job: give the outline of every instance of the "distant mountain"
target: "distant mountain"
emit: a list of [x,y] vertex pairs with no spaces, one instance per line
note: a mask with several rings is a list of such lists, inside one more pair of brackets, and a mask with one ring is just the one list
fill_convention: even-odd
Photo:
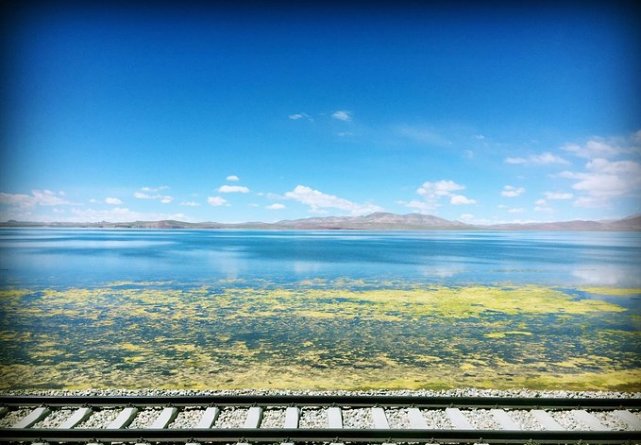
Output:
[[457,221],[452,221],[430,215],[424,215],[415,213],[411,214],[401,215],[383,212],[376,212],[368,215],[351,217],[321,217],[292,220],[285,220],[274,223],[275,226],[292,229],[341,229],[364,230],[374,229],[381,230],[445,229],[460,228],[470,228],[471,226],[465,224]]
[[641,215],[635,215],[619,220],[595,221],[571,221],[521,224],[471,225],[434,216],[414,213],[403,215],[384,212],[376,212],[368,215],[335,217],[316,217],[292,220],[284,220],[273,223],[256,222],[238,223],[234,224],[211,222],[192,223],[172,220],[152,221],[140,221],[120,223],[100,222],[87,223],[41,222],[24,222],[12,220],[0,223],[0,227],[48,227],[71,228],[125,228],[148,229],[245,229],[268,230],[450,230],[454,229],[479,230],[533,230],[604,231],[641,231]]
[[636,215],[619,220],[605,221],[592,221],[578,220],[558,222],[535,223],[515,224],[504,224],[485,226],[483,227],[498,230],[549,230],[588,231],[592,230],[597,231],[637,231],[641,230],[641,215]]

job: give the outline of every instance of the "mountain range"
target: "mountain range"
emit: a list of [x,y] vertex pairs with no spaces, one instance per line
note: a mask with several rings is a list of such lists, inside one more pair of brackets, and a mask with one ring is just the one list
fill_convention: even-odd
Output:
[[0,227],[49,227],[72,228],[130,228],[153,229],[246,229],[277,230],[454,230],[459,229],[472,230],[476,229],[505,230],[532,230],[609,231],[641,231],[641,215],[634,215],[623,219],[594,221],[584,220],[515,224],[475,225],[444,219],[436,216],[414,213],[402,215],[384,212],[376,212],[367,215],[359,216],[338,216],[318,217],[290,220],[284,220],[272,223],[257,222],[231,223],[204,222],[194,223],[172,220],[127,222],[119,223],[105,222],[70,223],[64,222],[28,222],[12,220],[0,223]]

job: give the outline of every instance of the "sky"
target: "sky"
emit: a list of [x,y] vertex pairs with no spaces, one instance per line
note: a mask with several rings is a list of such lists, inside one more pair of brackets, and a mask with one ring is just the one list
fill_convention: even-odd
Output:
[[641,28],[630,2],[523,3],[519,8],[509,3],[326,2],[297,7],[283,2],[264,6],[249,2],[210,7],[187,1],[159,3],[152,7],[123,3],[90,7],[80,2],[28,2],[5,13],[2,35],[2,140],[0,187],[0,219],[40,221],[123,221],[168,219],[229,222],[264,221],[335,215],[362,215],[377,211],[430,214],[476,224],[583,219],[613,219],[641,213]]

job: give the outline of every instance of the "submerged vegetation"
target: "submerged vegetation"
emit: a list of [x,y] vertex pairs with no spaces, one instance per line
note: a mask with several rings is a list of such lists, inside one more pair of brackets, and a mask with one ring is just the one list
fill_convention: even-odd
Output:
[[152,282],[115,282],[103,287],[52,289],[0,289],[0,388],[79,388],[96,387],[350,389],[377,388],[447,388],[465,386],[502,388],[641,389],[641,332],[639,322],[640,290],[598,288],[570,290],[538,286],[415,286],[389,282],[366,282],[358,280],[311,280],[283,288],[268,282],[250,283],[228,280],[205,286],[178,286],[174,283]]

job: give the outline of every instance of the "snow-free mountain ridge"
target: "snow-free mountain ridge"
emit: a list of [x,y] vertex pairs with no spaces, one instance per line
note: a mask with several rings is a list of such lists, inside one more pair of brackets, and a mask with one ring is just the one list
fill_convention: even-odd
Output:
[[12,220],[0,223],[0,227],[43,227],[118,228],[179,229],[252,229],[275,230],[454,230],[458,229],[523,230],[567,230],[571,231],[590,230],[610,231],[623,230],[641,230],[641,215],[635,215],[617,220],[593,221],[582,220],[517,224],[473,225],[429,215],[414,213],[402,215],[385,212],[377,212],[366,215],[358,216],[337,216],[315,217],[291,220],[284,220],[272,223],[257,222],[235,223],[202,222],[194,223],[171,220],[123,222],[119,223],[105,222],[28,222]]

